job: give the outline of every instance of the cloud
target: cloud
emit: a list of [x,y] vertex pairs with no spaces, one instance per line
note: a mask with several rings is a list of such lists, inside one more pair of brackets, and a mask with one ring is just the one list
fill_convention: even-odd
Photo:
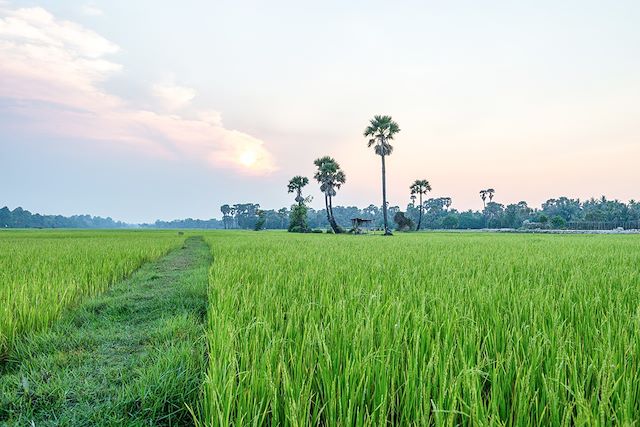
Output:
[[181,86],[171,83],[164,84],[156,84],[152,86],[152,93],[161,103],[167,110],[176,111],[188,105],[196,95],[196,91],[191,88]]
[[[59,136],[91,140],[100,140],[132,145],[154,155],[176,157],[182,156],[206,162],[216,167],[228,167],[253,173],[267,173],[275,170],[273,159],[261,140],[241,132],[224,128],[219,112],[205,111],[195,112],[192,118],[132,107],[129,102],[106,91],[101,85],[117,73],[122,73],[122,66],[107,57],[119,51],[119,47],[98,34],[75,23],[58,19],[42,8],[24,8],[12,10],[0,7],[0,98],[17,101],[7,108],[29,119],[29,130]],[[153,92],[164,109],[174,111],[187,106],[196,95],[195,90],[170,83],[154,85]]]
[[101,16],[105,13],[102,10],[93,4],[86,4],[82,6],[82,13],[88,16]]

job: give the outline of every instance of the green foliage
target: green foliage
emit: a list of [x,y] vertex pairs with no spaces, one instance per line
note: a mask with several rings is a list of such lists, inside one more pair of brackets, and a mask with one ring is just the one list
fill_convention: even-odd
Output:
[[364,131],[363,135],[368,138],[368,147],[375,146],[375,154],[382,156],[387,156],[393,153],[393,146],[389,145],[389,141],[393,140],[396,134],[400,132],[399,125],[393,120],[391,116],[381,115],[375,115],[373,119],[370,120],[370,123]]
[[263,230],[265,225],[266,219],[266,215],[265,211],[261,210],[258,210],[257,213],[258,218],[256,222],[254,227],[254,231],[258,231]]
[[115,221],[109,217],[105,218],[87,215],[74,215],[70,217],[66,217],[59,215],[49,215],[33,214],[29,211],[17,206],[12,212],[7,206],[0,209],[0,228],[98,228],[103,229],[126,228],[130,226],[120,221]]
[[553,217],[552,217],[550,222],[551,222],[552,227],[557,229],[561,229],[565,228],[567,224],[565,219],[561,216],[557,215]]
[[302,195],[302,188],[307,185],[309,181],[307,177],[299,176],[299,175],[293,177],[289,182],[287,187],[289,193],[296,192],[296,197],[295,199],[298,204],[304,204],[304,198]]
[[457,216],[453,215],[449,214],[451,215],[448,215],[443,219],[442,224],[444,229],[453,229],[457,227],[458,225],[458,220]]
[[394,221],[396,224],[396,230],[401,231],[409,231],[415,228],[414,222],[409,218],[407,218],[403,212],[396,212],[394,216]]
[[289,224],[288,231],[291,232],[308,232],[309,230],[307,218],[307,214],[308,208],[303,204],[298,204],[291,207]]
[[313,239],[306,235],[218,233],[209,236],[216,260],[210,271],[208,351],[209,357],[201,421],[205,425],[518,425],[634,425],[640,410],[638,365],[634,355],[640,352],[638,267],[640,255],[637,236],[550,236],[479,234],[401,234],[395,238],[334,236],[330,239]]

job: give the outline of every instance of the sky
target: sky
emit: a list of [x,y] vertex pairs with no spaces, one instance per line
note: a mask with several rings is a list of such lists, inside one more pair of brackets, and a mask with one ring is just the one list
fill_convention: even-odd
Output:
[[[286,192],[286,184],[293,175],[314,176],[313,159],[330,154],[339,162],[348,177],[333,203],[343,205],[381,205],[380,161],[361,134],[374,114],[390,114],[401,127],[387,164],[389,204],[407,206],[410,184],[416,179],[429,179],[433,197],[450,196],[457,210],[481,209],[480,189],[495,188],[495,201],[505,204],[526,200],[533,207],[553,197],[640,199],[640,3],[636,1],[361,1],[183,1],[179,3],[154,0],[32,1],[0,0],[0,204],[46,214],[92,214],[135,223],[160,219],[220,217],[219,205],[252,202],[269,209],[292,205],[294,196]],[[305,187],[315,209],[324,207],[317,183]]]

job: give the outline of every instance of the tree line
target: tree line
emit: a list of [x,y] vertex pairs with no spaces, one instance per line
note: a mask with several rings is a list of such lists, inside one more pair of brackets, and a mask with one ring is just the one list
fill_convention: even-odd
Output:
[[[420,204],[419,194],[409,188],[407,193],[409,201],[405,207],[389,206],[387,215],[393,219],[393,227],[397,230],[416,230],[419,223],[421,229],[541,228],[564,228],[581,229],[604,228],[640,228],[640,203],[633,200],[627,203],[602,197],[583,201],[566,197],[549,199],[538,208],[532,208],[525,201],[506,205],[491,201],[480,211],[460,211],[451,208],[452,199],[448,197],[425,198],[428,192],[423,184],[423,200]],[[171,221],[158,221],[148,224],[134,225],[111,219],[85,215],[66,216],[33,214],[19,207],[12,211],[7,207],[0,209],[0,228],[128,228],[135,227],[172,229],[181,228],[204,229],[257,229],[290,229],[292,212],[298,207],[298,202],[290,208],[263,210],[258,203],[243,203],[234,205],[224,205],[223,218],[203,220],[190,218]],[[363,208],[352,206],[332,206],[333,217],[337,225],[347,230],[351,225],[351,218],[364,218],[373,220],[370,227],[381,230],[385,229],[382,208],[373,204]],[[303,204],[306,214],[306,226],[308,230],[332,230],[326,209],[316,210]],[[406,222],[399,221],[403,216]]]
[[[419,204],[419,193],[408,192],[410,202],[405,207],[393,206],[388,207],[388,217],[393,219],[394,230],[407,231],[422,229],[481,229],[485,228],[572,229],[613,228],[640,228],[640,203],[633,200],[627,203],[616,200],[609,200],[604,197],[582,201],[566,197],[546,200],[539,209],[531,207],[524,201],[506,205],[490,200],[481,211],[468,210],[461,211],[451,208],[452,201],[451,197],[426,198]],[[306,213],[306,231],[317,230],[327,230],[334,232],[329,217],[345,231],[351,227],[351,218],[372,219],[371,228],[384,231],[384,217],[382,208],[373,204],[363,208],[352,206],[332,206],[332,214],[326,209],[316,210],[303,204],[302,208]],[[256,210],[235,210],[233,205],[223,205],[232,208],[223,217],[222,228],[254,230],[259,217],[257,213],[260,209],[258,204],[252,204]],[[265,229],[290,229],[301,224],[291,220],[300,210],[300,204],[296,204],[289,208],[281,208],[277,210],[263,210]]]
[[33,214],[29,211],[19,207],[12,210],[5,206],[0,211],[0,228],[98,228],[105,229],[130,227],[130,225],[119,221],[114,221],[111,217],[104,218],[96,216],[84,215],[75,215],[68,217],[60,215],[49,215]]

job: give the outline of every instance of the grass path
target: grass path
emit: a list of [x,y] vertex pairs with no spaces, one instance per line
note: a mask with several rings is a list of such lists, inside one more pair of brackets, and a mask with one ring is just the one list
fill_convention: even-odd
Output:
[[11,362],[0,373],[0,425],[75,426],[98,425],[188,425],[193,422],[187,406],[196,408],[205,368],[205,343],[203,338],[207,304],[207,275],[211,257],[209,248],[202,238],[190,237],[183,246],[157,261],[145,265],[129,278],[116,285],[100,297],[93,299],[70,311],[51,329],[26,338],[16,346]]

